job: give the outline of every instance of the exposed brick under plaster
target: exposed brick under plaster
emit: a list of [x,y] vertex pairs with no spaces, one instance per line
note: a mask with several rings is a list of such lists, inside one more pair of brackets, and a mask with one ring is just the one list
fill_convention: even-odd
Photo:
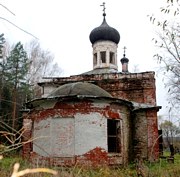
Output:
[[[53,108],[49,109],[36,110],[32,111],[31,116],[31,118],[35,120],[36,121],[47,119],[49,117],[74,117],[74,116],[77,112],[83,114],[88,114],[92,112],[97,112],[103,115],[108,118],[120,119],[120,114],[117,112],[120,112],[120,110],[116,111],[110,110],[112,109],[108,106],[104,107],[105,108],[94,107],[92,103],[90,102],[84,101],[86,102],[82,102],[74,104],[67,104],[63,102],[57,102]],[[113,108],[114,110],[116,109],[114,108]]]
[[116,164],[117,165],[122,165],[122,159],[120,154],[112,155],[114,154],[108,154],[107,151],[106,151],[100,147],[97,147],[80,156],[68,157],[43,157],[34,152],[33,151],[30,155],[30,161],[35,165],[39,165],[58,166],[67,166],[65,167],[74,166],[90,166],[95,167],[107,165],[112,165]]
[[[114,103],[103,107],[95,107],[92,101],[86,101],[79,102],[74,104],[71,102],[64,103],[58,102],[54,105],[54,108],[48,109],[34,110],[31,115],[31,119],[28,119],[24,119],[24,128],[26,128],[26,131],[24,135],[28,141],[28,137],[32,139],[32,127],[33,125],[31,120],[37,122],[48,119],[50,117],[74,117],[76,113],[88,114],[94,112],[101,114],[107,118],[122,119],[121,114],[128,114],[128,109],[122,108],[118,105]],[[100,152],[100,150],[95,148],[81,156],[77,156],[69,158],[65,157],[57,158],[53,157],[43,157],[37,154],[33,152],[32,151],[32,143],[28,143],[24,145],[23,150],[24,157],[30,158],[34,163],[36,160],[36,163],[41,161],[44,162],[59,165],[68,165],[74,164],[78,162],[78,164],[89,164],[93,165],[97,160],[102,162],[102,158],[98,159],[98,157],[102,157],[100,155],[93,159],[94,155],[92,154]],[[141,122],[135,122],[135,126],[136,125],[142,128],[142,132],[145,133],[144,129],[145,130],[149,131],[146,133],[149,135],[148,140],[145,144],[142,144],[140,140],[139,144],[134,148],[134,153],[136,154],[140,153],[141,156],[145,151],[141,147],[149,146],[148,149],[149,154],[145,153],[149,157],[149,160],[153,153],[153,159],[158,159],[158,144],[154,144],[154,137],[157,137],[157,120],[156,113],[157,115],[156,109],[153,113],[153,110],[148,110],[141,119],[137,119]],[[114,155],[108,156],[108,160],[103,160],[104,164],[118,164],[127,163],[127,159],[121,157],[121,154]],[[123,124],[124,129],[123,133],[127,134],[130,130],[126,128],[129,127],[129,121]],[[143,128],[143,123],[147,124],[146,119],[149,125],[147,130]],[[138,133],[139,139],[142,134],[140,130]],[[97,124],[97,122],[92,121],[92,124]],[[47,125],[43,128],[49,128],[49,125]],[[32,154],[36,154],[36,155],[31,156]],[[26,117],[30,118],[29,115]],[[28,120],[30,121],[28,125]],[[90,158],[87,160],[88,156]],[[104,153],[105,158],[105,150]],[[146,117],[144,117],[147,116],[147,120]],[[86,157],[83,156],[86,155]]]
[[[92,101],[88,100],[84,101],[81,100],[76,102],[58,101],[53,107],[49,108],[42,108],[38,110],[32,110],[30,115],[25,116],[28,120],[39,121],[48,119],[50,117],[74,117],[76,113],[85,114],[89,114],[93,112],[96,112],[107,118],[119,119],[123,119],[123,125],[124,129],[122,133],[124,134],[128,134],[128,137],[123,140],[127,143],[121,146],[128,148],[128,146],[131,147],[135,157],[139,156],[144,156],[151,160],[157,160],[159,151],[158,144],[157,113],[158,110],[156,109],[139,110],[142,116],[136,117],[137,121],[132,126],[132,118],[128,120],[124,120],[122,116],[124,114],[131,114],[129,109],[121,111],[119,105],[113,103],[111,106],[99,107],[94,106]],[[59,78],[53,79],[54,88],[58,86],[67,83],[75,82],[80,81],[86,81],[91,82],[99,86],[111,94],[115,98],[125,99],[130,101],[134,101],[140,103],[152,104],[152,105],[156,106],[156,100],[155,85],[154,72],[147,72],[143,73],[126,74],[118,73],[111,74],[91,75],[83,75],[73,76],[65,78]],[[77,163],[80,164],[96,164],[96,162],[104,162],[104,164],[126,164],[129,160],[128,154],[123,157],[119,154],[110,155],[100,147],[95,148],[84,154],[84,155],[72,157],[63,157],[59,158],[55,157],[43,157],[39,155],[32,151],[32,143],[28,143],[23,146],[23,153],[24,157],[30,158],[34,163],[39,162],[45,163],[43,162],[49,163],[55,165],[73,165]],[[29,122],[32,126],[25,126],[26,130],[25,135],[27,141],[32,136],[32,132],[33,123]],[[44,87],[52,86],[52,82],[39,84]],[[131,129],[135,128],[136,126],[139,131],[133,135],[133,132],[130,133]],[[136,146],[133,147],[133,137],[135,137],[136,142]],[[92,122],[92,124],[96,124],[96,122]],[[143,126],[147,126],[147,128],[143,128]],[[132,145],[129,146],[128,143]]]
[[[121,119],[121,112],[126,115],[126,109],[121,106],[122,108],[113,103],[111,108],[111,104],[109,105],[100,106],[97,103],[98,107],[94,107],[96,106],[90,101],[84,101],[74,104],[70,102],[64,104],[60,103],[55,104],[54,108],[37,110],[32,111],[31,117],[27,116],[29,119],[24,119],[26,123],[24,123],[24,127],[26,130],[24,134],[25,137],[33,138],[31,132],[33,128],[32,125],[33,126],[32,122],[31,122],[31,127],[28,123],[28,120],[31,121],[32,118],[33,121],[38,123],[40,121],[48,119],[50,117],[74,117],[77,113],[80,114],[80,113],[86,115],[95,112],[96,114],[98,113],[104,117],[114,119]],[[89,152],[84,155],[72,157],[73,158],[63,158],[65,157],[59,158],[43,157],[33,152],[32,151],[32,143],[28,143],[24,145],[23,149],[23,153],[24,157],[32,159],[33,157],[34,160],[39,161],[43,160],[47,162],[52,161],[53,163],[57,163],[59,162],[55,162],[58,158],[62,163],[66,164],[70,163],[70,165],[73,161],[73,164],[78,162],[84,164],[84,160],[85,158],[87,164],[89,164],[93,165],[96,161],[100,161],[106,164],[106,162],[100,158],[105,154],[105,150],[101,153],[100,149],[96,148],[93,151],[93,149]],[[109,164],[113,164],[115,162],[121,164],[122,164],[122,158],[118,156],[120,155],[116,155],[114,156],[112,155],[108,157],[108,162]],[[95,121],[90,122],[93,124],[97,124],[98,126],[102,126],[103,125],[98,125],[99,124]],[[47,125],[42,128],[49,128],[49,127],[48,123]],[[40,127],[36,127],[36,131],[38,131]],[[36,154],[36,156],[32,156],[32,154]],[[96,157],[92,155],[96,153]],[[94,161],[93,157],[95,157]],[[65,159],[65,163],[64,161],[63,159]]]

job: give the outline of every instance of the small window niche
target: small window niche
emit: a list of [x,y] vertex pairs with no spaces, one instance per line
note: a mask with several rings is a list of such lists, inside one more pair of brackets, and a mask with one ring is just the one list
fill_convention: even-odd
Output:
[[110,62],[111,64],[115,64],[115,56],[114,52],[110,52]]
[[107,125],[108,133],[108,152],[111,153],[121,153],[121,133],[120,124],[120,120],[108,119]]
[[97,64],[97,53],[94,53],[93,61],[93,65],[96,66]]
[[106,53],[107,52],[103,51],[99,53],[101,54],[100,55],[102,63],[106,63]]

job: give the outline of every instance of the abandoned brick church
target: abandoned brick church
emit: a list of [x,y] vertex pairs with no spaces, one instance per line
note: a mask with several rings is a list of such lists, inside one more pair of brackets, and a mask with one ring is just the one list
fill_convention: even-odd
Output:
[[83,164],[90,165],[95,164],[118,165],[120,164],[125,165],[137,158],[141,158],[149,160],[158,160],[159,154],[157,113],[161,107],[156,105],[155,72],[130,73],[128,70],[128,64],[129,60],[124,54],[121,60],[122,66],[122,71],[118,72],[117,57],[117,49],[120,39],[120,35],[118,31],[107,24],[105,11],[104,11],[102,24],[98,27],[92,30],[89,37],[92,44],[93,56],[92,55],[93,66],[93,70],[77,75],[66,77],[49,78],[48,81],[39,83],[41,90],[41,97],[33,100],[27,103],[28,112],[24,111],[24,117],[23,121],[25,141],[32,140],[23,145],[23,156],[29,159],[34,163],[50,163],[53,165],[68,165]]

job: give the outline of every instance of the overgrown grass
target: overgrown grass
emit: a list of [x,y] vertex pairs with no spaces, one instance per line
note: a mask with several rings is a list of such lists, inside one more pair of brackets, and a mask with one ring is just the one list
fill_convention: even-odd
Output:
[[[104,167],[96,169],[81,167],[66,168],[64,167],[55,167],[54,169],[58,171],[59,177],[137,177],[137,172],[135,166],[135,164],[132,164],[125,168],[120,167],[116,168],[108,167]],[[180,175],[180,154],[176,154],[175,156],[174,163],[169,163],[168,164],[167,159],[160,159],[158,163],[151,163],[147,162],[143,165],[146,169],[146,173],[148,177],[179,177]],[[0,161],[0,176],[3,177],[7,177],[11,176],[11,175],[15,162],[19,162],[20,164],[20,169],[24,169],[32,167],[31,166],[31,165],[28,161],[24,160],[20,157],[15,156],[17,157],[8,157],[2,158],[4,159]],[[31,174],[25,176],[27,177],[49,177],[53,175],[43,173],[39,173],[37,174]]]
[[3,177],[7,177],[11,176],[11,175],[13,171],[13,167],[16,162],[20,163],[20,169],[24,169],[28,168],[30,164],[24,160],[20,157],[16,156],[15,158],[15,156],[11,157],[7,156],[9,157],[6,157],[1,160],[0,161],[0,176]]
[[[166,160],[168,159],[159,159],[159,162],[157,163],[148,163],[147,165],[149,169],[149,176],[164,177],[180,177],[180,154],[176,154],[174,157],[174,163],[170,163]],[[165,156],[168,157],[169,157],[170,154],[169,153],[165,153]]]

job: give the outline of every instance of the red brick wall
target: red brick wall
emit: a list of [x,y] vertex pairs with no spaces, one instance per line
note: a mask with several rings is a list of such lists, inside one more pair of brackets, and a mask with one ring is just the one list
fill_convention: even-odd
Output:
[[81,75],[73,76],[65,78],[57,78],[52,80],[56,84],[62,85],[66,83],[72,82],[83,81],[87,81],[95,84],[99,86],[108,92],[114,97],[117,98],[126,99],[130,101],[133,101],[141,103],[147,103],[155,105],[156,103],[156,90],[155,83],[154,72],[146,72],[142,73],[130,73],[126,74],[118,73],[107,74]]
[[23,127],[24,131],[23,136],[23,146],[22,153],[24,154],[22,154],[24,158],[28,159],[30,155],[30,153],[32,150],[32,141],[33,143],[32,136],[32,121],[29,117],[29,114],[27,114],[24,116],[23,123]]
[[132,134],[133,142],[132,142],[134,147],[133,148],[134,151],[133,156],[134,159],[138,158],[146,159],[147,161],[148,157],[148,152],[147,146],[148,148],[147,126],[146,112],[141,110],[138,110],[134,112],[133,125]]
[[159,158],[159,154],[158,135],[157,115],[157,109],[155,108],[152,108],[148,109],[142,109],[135,111],[134,116],[133,122],[134,126],[133,134],[134,154],[134,158],[138,158],[139,157],[144,158],[151,161],[157,160]]
[[158,159],[159,155],[159,146],[158,135],[159,137],[158,130],[157,114],[157,110],[155,109],[148,109],[146,113],[147,118],[147,122],[148,138],[148,154],[149,160],[153,161]]

